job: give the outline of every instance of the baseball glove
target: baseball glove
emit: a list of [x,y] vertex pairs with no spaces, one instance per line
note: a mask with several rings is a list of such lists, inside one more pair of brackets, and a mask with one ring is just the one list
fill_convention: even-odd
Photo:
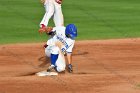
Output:
[[52,32],[53,28],[51,27],[44,27],[46,26],[43,27],[39,29],[39,33],[44,33],[45,32],[46,34],[50,34],[48,33]]
[[53,28],[54,27],[46,27],[46,31],[44,32],[48,33],[52,32]]

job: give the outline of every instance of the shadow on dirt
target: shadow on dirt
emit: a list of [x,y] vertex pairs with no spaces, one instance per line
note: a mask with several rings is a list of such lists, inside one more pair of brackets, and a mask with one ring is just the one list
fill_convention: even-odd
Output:
[[[38,60],[40,64],[39,63],[38,67],[43,69],[48,67],[50,64],[50,58],[45,56],[41,56],[43,57],[38,58]],[[79,51],[75,51],[73,54],[73,56],[78,56],[90,54],[87,52]],[[18,76],[35,76],[36,73],[40,71],[35,71],[37,72],[31,72],[24,74]],[[78,73],[74,72],[69,74],[73,74],[81,75],[85,74],[89,74],[90,73],[82,72],[76,72]],[[58,73],[61,75],[70,73],[68,71],[68,70],[67,66],[65,72],[61,73]]]
[[90,53],[88,52],[77,51],[73,53],[73,56],[86,55]]
[[36,76],[34,75],[38,72],[29,72],[31,73],[21,74],[23,75],[18,75],[18,77],[27,76]]
[[[45,56],[38,58],[38,61],[43,62],[38,66],[41,67],[42,67],[50,63],[50,58]],[[86,52],[77,51],[73,53],[73,56],[86,55],[90,53]]]
[[38,67],[47,67],[45,66],[49,65],[50,61],[50,58],[45,56],[38,58],[38,61],[43,63],[39,64],[41,65],[38,65]]

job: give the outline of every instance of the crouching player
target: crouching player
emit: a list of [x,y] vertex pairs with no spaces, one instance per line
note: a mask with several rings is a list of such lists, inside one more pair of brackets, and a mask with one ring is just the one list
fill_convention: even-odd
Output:
[[49,35],[51,36],[49,40],[47,41],[47,45],[45,49],[45,52],[46,56],[50,57],[51,61],[51,65],[48,67],[47,71],[49,72],[53,69],[54,69],[58,72],[61,72],[65,70],[66,64],[64,54],[68,55],[67,56],[68,64],[68,71],[71,73],[73,71],[72,66],[72,50],[74,46],[75,40],[75,39],[77,36],[77,29],[75,25],[74,24],[70,24],[65,27],[64,26],[60,26],[52,28],[51,27],[47,27],[45,32]]

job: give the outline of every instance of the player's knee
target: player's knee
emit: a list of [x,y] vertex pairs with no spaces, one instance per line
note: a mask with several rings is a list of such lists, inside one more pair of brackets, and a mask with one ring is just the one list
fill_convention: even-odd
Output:
[[52,15],[53,17],[54,11],[49,11],[48,10],[47,15],[51,17]]
[[60,48],[56,47],[52,49],[54,50],[50,53],[55,54],[59,54],[59,49]]
[[50,58],[51,54],[49,47],[46,47],[45,49],[45,53],[48,58],[49,56]]
[[65,67],[56,67],[56,71],[59,72],[65,71]]

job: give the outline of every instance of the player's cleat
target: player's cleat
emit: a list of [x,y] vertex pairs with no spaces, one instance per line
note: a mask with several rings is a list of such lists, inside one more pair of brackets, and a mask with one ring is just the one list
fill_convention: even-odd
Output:
[[72,65],[70,64],[69,63],[68,68],[69,73],[72,73],[73,71]]
[[62,4],[62,0],[55,0],[58,4]]
[[55,67],[54,65],[50,65],[47,70],[47,72],[51,72]]
[[59,74],[56,72],[48,72],[45,70],[46,71],[42,71],[35,74],[38,76],[54,76]]

